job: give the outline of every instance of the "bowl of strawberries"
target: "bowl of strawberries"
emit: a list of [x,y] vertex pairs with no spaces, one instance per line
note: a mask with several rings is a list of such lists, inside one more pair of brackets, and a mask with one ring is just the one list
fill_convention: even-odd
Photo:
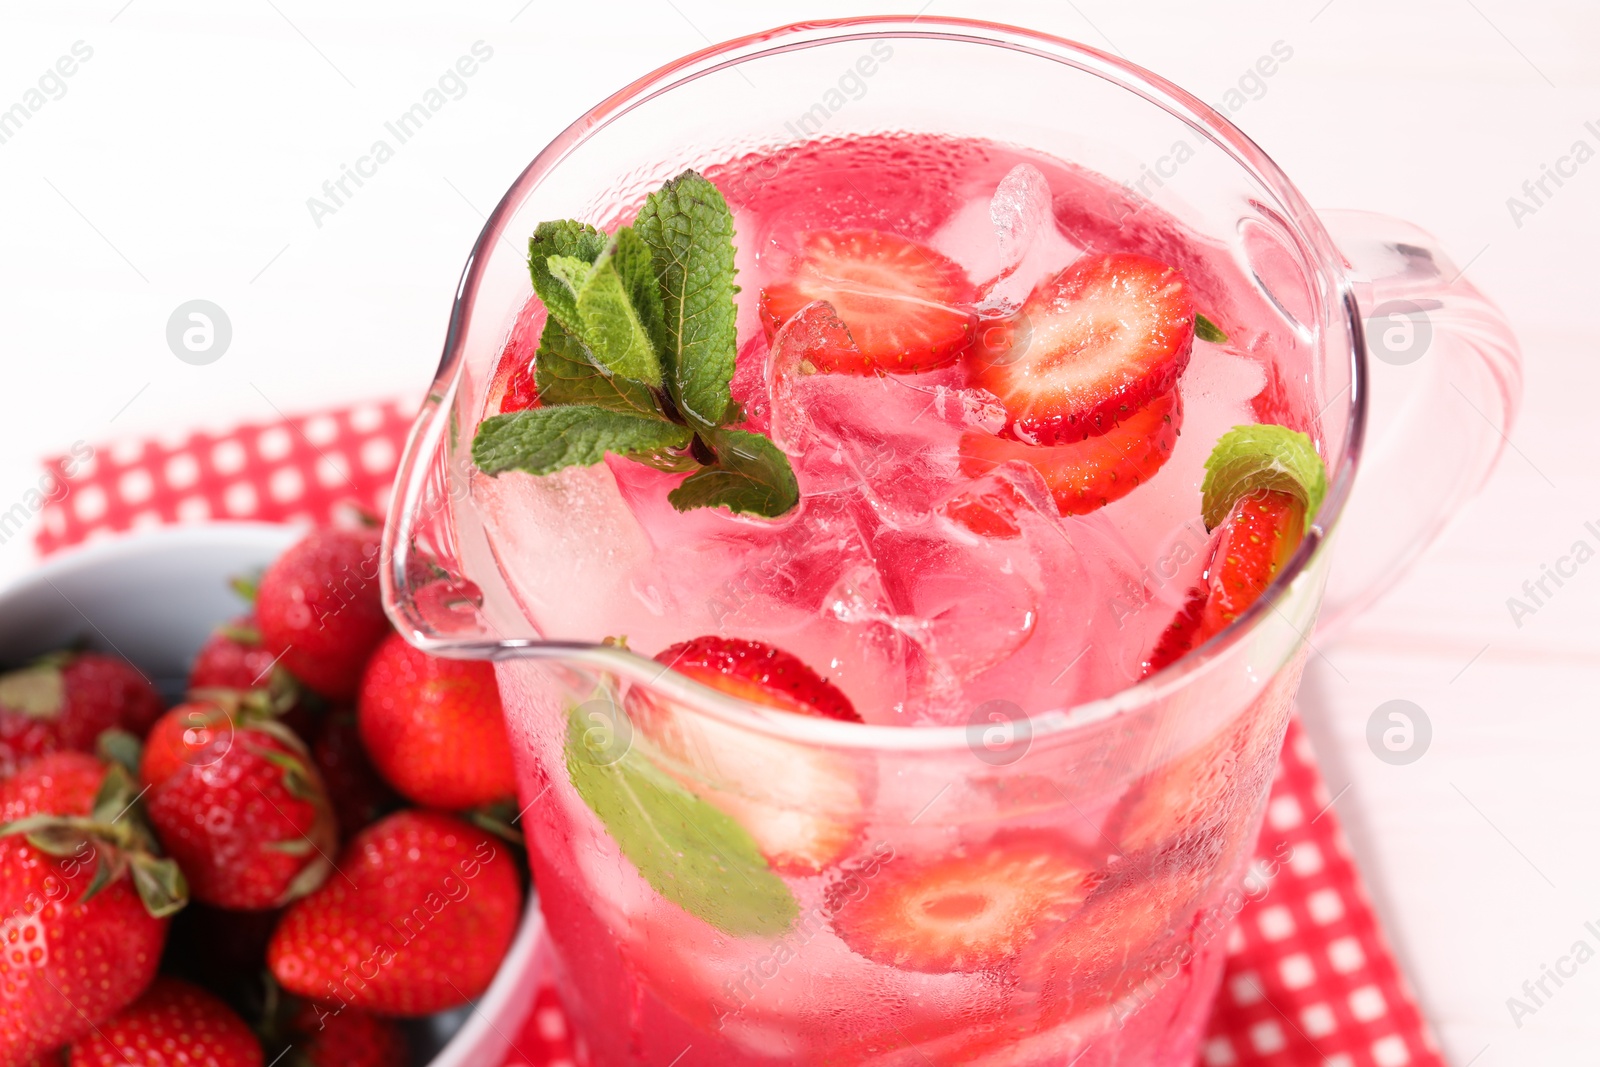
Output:
[[491,665],[427,657],[394,633],[378,602],[378,530],[363,524],[310,530],[241,522],[162,529],[105,541],[54,559],[0,594],[0,952],[0,1067],[55,1065],[382,1067],[499,1065],[532,1007],[541,928],[519,842],[512,762]]

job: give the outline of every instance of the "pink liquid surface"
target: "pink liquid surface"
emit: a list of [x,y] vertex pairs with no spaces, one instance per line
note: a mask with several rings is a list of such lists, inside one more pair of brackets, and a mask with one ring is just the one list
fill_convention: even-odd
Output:
[[[538,479],[516,474],[473,482],[499,561],[530,619],[546,637],[595,641],[620,635],[646,656],[690,636],[718,633],[765,641],[794,653],[845,691],[869,724],[962,725],[985,700],[1007,700],[1031,715],[1110,695],[1136,681],[1157,639],[1207,565],[1210,540],[1199,520],[1203,464],[1217,438],[1236,423],[1283,420],[1301,405],[1271,360],[1289,341],[1278,318],[1225,252],[1101,177],[1021,149],[918,136],[828,142],[703,168],[734,209],[740,278],[739,356],[733,390],[755,428],[783,442],[797,417],[815,431],[793,458],[803,503],[775,523],[708,510],[678,514],[664,499],[678,479],[620,458]],[[543,798],[526,819],[535,872],[572,1008],[595,1064],[626,1064],[1170,1064],[1192,1055],[1221,966],[1230,888],[1243,870],[1298,670],[1295,663],[1223,732],[1207,759],[1227,765],[1211,811],[1162,819],[1160,806],[1189,787],[1193,763],[1140,782],[1080,783],[1069,829],[1059,809],[1023,809],[962,791],[960,766],[841,772],[861,826],[856,849],[820,872],[784,873],[803,915],[817,918],[778,945],[725,935],[652,892],[566,782],[563,749],[571,693],[548,668],[515,661],[499,665],[526,800]],[[1087,252],[1140,252],[1183,270],[1203,314],[1229,328],[1227,344],[1199,342],[1180,382],[1184,418],[1173,456],[1147,484],[1088,516],[1060,517],[1040,483],[1012,474],[1022,498],[1044,504],[1016,510],[1017,537],[985,537],[950,519],[946,504],[975,487],[956,457],[962,433],[995,431],[1002,417],[994,397],[972,387],[962,364],[917,375],[810,375],[771,383],[769,349],[754,300],[807,230],[887,229],[960,262],[985,295],[985,319],[1018,307],[1034,286]],[[866,887],[886,872],[1015,827],[1058,830],[1107,864],[1094,904],[1093,951],[1074,958],[1083,931],[1040,940],[1006,968],[944,975],[895,968],[860,957],[828,925],[840,885]],[[509,339],[489,408],[535,349],[543,312],[533,300]],[[912,826],[916,792],[953,779],[964,815]],[[1145,837],[1105,859],[1105,831],[1146,799]],[[798,784],[773,785],[771,805],[804,810],[807,765],[796,764]],[[807,817],[831,817],[828,796]]]

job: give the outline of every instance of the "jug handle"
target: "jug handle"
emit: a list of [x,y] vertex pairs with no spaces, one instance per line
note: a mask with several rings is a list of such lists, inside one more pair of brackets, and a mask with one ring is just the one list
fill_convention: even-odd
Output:
[[1366,211],[1318,212],[1347,264],[1365,335],[1368,394],[1368,428],[1350,498],[1335,535],[1338,544],[1318,626],[1322,633],[1339,627],[1383,595],[1433,541],[1468,498],[1481,488],[1507,445],[1522,386],[1521,352],[1506,317],[1466,279],[1431,235],[1402,220]]

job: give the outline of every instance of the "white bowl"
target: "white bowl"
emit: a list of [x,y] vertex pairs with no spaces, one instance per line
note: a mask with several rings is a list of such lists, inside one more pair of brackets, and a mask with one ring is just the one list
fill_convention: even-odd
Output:
[[[190,661],[216,625],[242,613],[242,604],[228,586],[229,578],[263,568],[299,535],[296,529],[275,524],[215,523],[157,529],[126,535],[58,555],[0,592],[0,663],[15,665],[42,653],[82,640],[93,649],[119,654],[145,670],[170,702],[181,693]],[[475,1004],[438,1016],[411,1030],[414,1037],[439,1050],[427,1067],[494,1067],[501,1062],[532,1007],[537,985],[532,979],[543,945],[543,925],[536,900],[530,896],[523,922],[492,985]]]

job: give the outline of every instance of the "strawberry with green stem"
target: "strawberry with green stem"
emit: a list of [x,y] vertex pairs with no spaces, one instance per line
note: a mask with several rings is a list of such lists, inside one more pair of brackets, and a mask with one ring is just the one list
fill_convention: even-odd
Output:
[[787,458],[766,436],[735,428],[743,417],[729,390],[737,348],[732,214],[718,189],[696,172],[688,170],[649,196],[634,224],[609,235],[572,220],[540,223],[529,243],[529,263],[534,289],[548,313],[533,368],[539,407],[503,412],[481,422],[471,451],[477,468],[494,477],[512,469],[540,476],[568,467],[596,465],[609,453],[687,476],[667,497],[677,510],[722,506],[735,513],[777,518],[798,504],[798,483]]
[[183,875],[173,861],[161,858],[137,801],[138,789],[122,767],[79,752],[61,752],[39,758],[0,785],[0,915],[0,1011],[0,1063],[15,1063],[83,1036],[142,993],[156,972],[170,916],[183,906],[187,896]]
[[276,718],[265,694],[218,691],[172,710],[157,723],[146,740],[140,766],[151,821],[166,848],[186,871],[195,898],[220,907],[245,910],[279,907],[311,892],[327,877],[337,842],[335,822],[323,785],[303,742]]
[[93,652],[58,652],[42,657],[29,666],[0,675],[0,778],[9,775],[29,760],[51,752],[65,750],[92,752],[102,731],[118,728],[142,735],[163,711],[163,702],[150,681],[132,665],[119,657]]

